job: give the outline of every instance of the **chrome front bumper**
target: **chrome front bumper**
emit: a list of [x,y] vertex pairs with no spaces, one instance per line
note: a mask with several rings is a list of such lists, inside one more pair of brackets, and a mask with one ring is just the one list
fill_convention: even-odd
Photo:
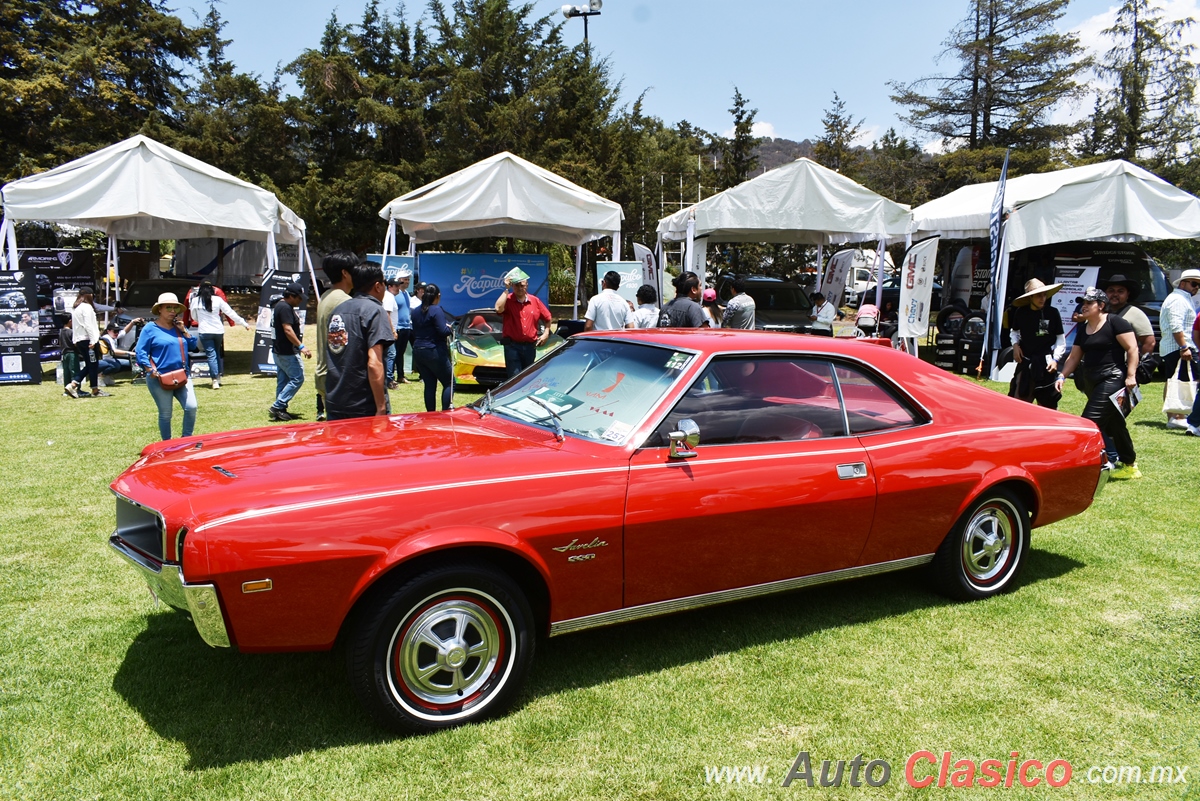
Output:
[[230,647],[231,643],[215,586],[210,584],[188,584],[184,581],[180,566],[172,564],[158,564],[131,547],[115,534],[110,537],[110,546],[141,574],[155,597],[172,607],[189,613],[202,639],[212,647]]

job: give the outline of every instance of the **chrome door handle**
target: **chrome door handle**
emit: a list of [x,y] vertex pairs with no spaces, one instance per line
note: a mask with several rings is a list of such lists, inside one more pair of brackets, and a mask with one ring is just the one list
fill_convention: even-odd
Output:
[[863,478],[867,477],[867,469],[865,463],[859,461],[858,463],[844,464],[837,465],[837,471],[839,479],[845,480],[850,479]]

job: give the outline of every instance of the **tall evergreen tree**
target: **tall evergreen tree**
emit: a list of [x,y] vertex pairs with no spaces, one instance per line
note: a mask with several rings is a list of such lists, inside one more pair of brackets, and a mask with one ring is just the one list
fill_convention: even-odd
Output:
[[1086,154],[1143,161],[1155,167],[1168,166],[1190,156],[1190,147],[1197,130],[1195,97],[1198,67],[1192,62],[1194,47],[1183,40],[1184,33],[1193,23],[1192,18],[1165,21],[1161,8],[1151,0],[1125,0],[1118,9],[1114,25],[1103,32],[1115,43],[1098,65],[1097,72],[1102,81],[1114,83],[1114,91],[1102,93],[1097,101],[1084,147]]
[[994,146],[1026,148],[1044,147],[1062,141],[1078,127],[1051,123],[1051,111],[1060,104],[1078,98],[1084,90],[1076,79],[1089,63],[1076,36],[1057,32],[1054,26],[1064,13],[1069,0],[970,0],[970,13],[949,36],[944,53],[959,62],[954,75],[925,77],[909,85],[891,82],[893,101],[909,109],[904,120],[915,128],[939,136],[950,147],[960,144],[972,149]]
[[858,136],[865,120],[861,119],[856,122],[846,109],[845,103],[835,91],[831,107],[823,113],[823,133],[814,145],[814,158],[822,165],[852,178],[857,177],[861,157],[852,144]]
[[730,188],[745,181],[751,176],[758,162],[755,150],[760,139],[752,134],[754,120],[757,114],[757,109],[747,109],[748,100],[742,96],[739,90],[736,86],[730,110],[734,122],[732,138],[720,140],[717,144],[721,157],[721,164],[718,176],[720,189]]

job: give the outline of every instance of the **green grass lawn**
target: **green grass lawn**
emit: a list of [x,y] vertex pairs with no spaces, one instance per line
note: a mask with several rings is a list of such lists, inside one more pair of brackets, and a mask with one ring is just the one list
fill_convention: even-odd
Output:
[[[552,639],[542,644],[519,707],[502,719],[430,736],[398,739],[372,726],[349,692],[340,653],[251,655],[206,647],[186,617],[155,604],[142,582],[107,546],[115,508],[107,486],[157,434],[154,406],[145,387],[121,381],[104,400],[64,398],[52,375],[43,386],[0,386],[0,439],[8,455],[0,536],[0,801],[15,799],[518,799],[861,798],[924,797],[1200,798],[1200,540],[1196,499],[1200,486],[1200,441],[1167,431],[1158,412],[1161,384],[1150,388],[1132,423],[1144,480],[1111,484],[1086,514],[1034,532],[1032,552],[1019,590],[979,604],[954,604],[930,592],[917,572],[897,574]],[[904,782],[905,759],[919,750],[952,751],[956,760],[1065,759],[1075,770],[1065,788],[911,789]],[[246,376],[250,335],[240,329],[229,334],[229,377],[218,392],[199,381],[197,434],[266,424],[275,380]],[[780,785],[801,750],[810,753],[817,774],[823,759],[886,759],[892,775],[883,787],[827,789]],[[1154,765],[1189,766],[1183,783],[1103,784],[1105,766],[1139,766],[1145,779]],[[766,766],[764,784],[706,782],[706,767]],[[398,412],[421,408],[419,384],[392,394]],[[292,407],[314,419],[311,380]],[[1069,386],[1064,409],[1078,414],[1083,398]]]

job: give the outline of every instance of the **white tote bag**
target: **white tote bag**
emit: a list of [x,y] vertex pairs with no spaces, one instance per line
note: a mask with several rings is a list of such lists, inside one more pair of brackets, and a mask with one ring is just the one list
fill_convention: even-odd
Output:
[[1167,379],[1166,392],[1162,413],[1170,415],[1189,415],[1192,410],[1197,390],[1197,384],[1193,362],[1181,360],[1177,371]]

